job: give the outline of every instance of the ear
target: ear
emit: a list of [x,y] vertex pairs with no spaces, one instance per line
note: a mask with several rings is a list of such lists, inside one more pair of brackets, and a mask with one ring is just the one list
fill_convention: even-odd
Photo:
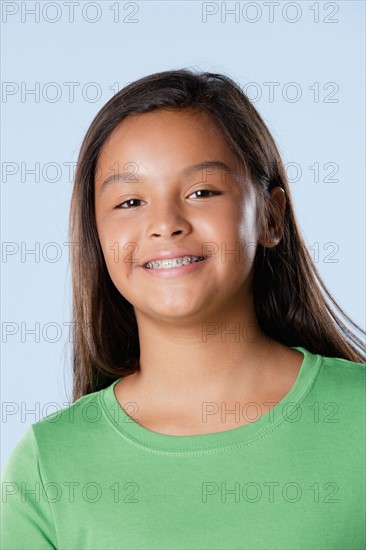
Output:
[[284,221],[286,205],[286,196],[284,191],[281,187],[277,186],[271,189],[270,194],[267,200],[269,202],[268,206],[269,214],[267,221],[267,227],[265,230],[265,235],[261,235],[258,241],[263,247],[270,248],[275,247],[280,241],[282,239],[284,227]]

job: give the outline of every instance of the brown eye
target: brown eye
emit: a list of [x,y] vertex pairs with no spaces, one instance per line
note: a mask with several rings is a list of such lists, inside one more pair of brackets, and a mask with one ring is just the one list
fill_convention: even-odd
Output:
[[125,207],[122,205],[129,204],[134,201],[141,201],[141,199],[131,198],[132,199],[128,199],[128,200],[123,202],[116,206],[116,208],[122,208],[127,209],[130,207]]
[[[202,193],[212,193],[214,195],[218,195],[222,193],[216,191],[205,189],[202,189],[198,190],[191,194]],[[204,196],[203,198],[205,198]]]

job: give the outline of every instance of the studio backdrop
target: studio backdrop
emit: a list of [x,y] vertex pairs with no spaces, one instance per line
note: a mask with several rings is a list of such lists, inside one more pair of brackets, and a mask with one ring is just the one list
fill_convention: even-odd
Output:
[[298,219],[309,250],[327,287],[349,316],[362,327],[365,323],[365,84],[364,31],[365,3],[361,1],[284,1],[216,2],[182,1],[5,1],[1,2],[2,57],[1,81],[2,257],[1,329],[2,333],[2,465],[29,425],[71,403],[71,285],[70,270],[71,248],[67,232],[69,209],[77,157],[82,139],[93,118],[105,103],[126,84],[151,73],[178,68],[224,73],[239,83],[260,113],[274,136],[285,164]]

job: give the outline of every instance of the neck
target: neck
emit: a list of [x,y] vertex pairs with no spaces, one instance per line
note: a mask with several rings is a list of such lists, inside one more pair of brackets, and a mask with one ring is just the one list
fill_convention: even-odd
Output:
[[162,408],[169,410],[183,410],[189,405],[194,407],[204,401],[232,400],[239,396],[251,396],[265,383],[269,383],[268,367],[274,360],[274,352],[278,354],[283,353],[284,346],[266,336],[259,328],[252,307],[245,310],[236,306],[224,312],[220,311],[220,316],[208,316],[204,319],[198,317],[192,323],[192,316],[186,319],[161,321],[136,311],[136,316],[139,329],[140,353],[140,371],[128,377],[128,383],[142,403],[148,403],[151,408]]

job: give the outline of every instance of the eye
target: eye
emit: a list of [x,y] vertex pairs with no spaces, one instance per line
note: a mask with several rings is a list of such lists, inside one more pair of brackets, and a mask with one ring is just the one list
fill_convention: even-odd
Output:
[[[125,205],[129,205],[131,206],[131,203],[135,201],[141,202],[141,199],[131,198],[116,206],[116,208],[125,209],[129,209],[130,207],[128,206],[123,206]],[[210,193],[214,195],[218,195],[222,194],[220,192],[206,189],[200,189],[191,194],[193,195],[199,193]],[[200,198],[206,198],[204,197],[200,196],[202,197]]]
[[214,195],[219,195],[222,193],[215,191],[214,191],[207,189],[202,189],[198,190],[191,194],[202,193],[212,193]]
[[124,209],[128,208],[122,205],[128,204],[134,201],[141,201],[140,199],[132,198],[130,199],[129,199],[118,205],[117,206],[116,208],[126,208]]

